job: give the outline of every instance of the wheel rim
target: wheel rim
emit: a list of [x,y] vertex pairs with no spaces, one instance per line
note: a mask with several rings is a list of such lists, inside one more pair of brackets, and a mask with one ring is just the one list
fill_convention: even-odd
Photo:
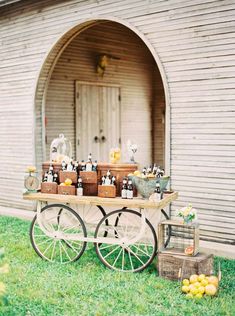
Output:
[[[139,213],[132,210],[117,210],[110,213],[103,218],[98,225],[95,233],[95,237],[98,238],[103,236],[107,230],[108,238],[114,238],[125,241],[124,244],[120,245],[114,243],[110,244],[108,243],[96,244],[96,252],[101,261],[108,267],[114,270],[125,272],[139,272],[146,268],[152,261],[155,256],[157,248],[157,239],[156,234],[152,226],[147,219],[144,232],[138,241],[130,243],[128,241],[132,240],[140,231],[141,223],[141,217]],[[108,225],[104,222],[108,218]]]
[[[40,228],[37,219],[36,215],[31,225],[30,232],[30,237],[32,245],[37,254],[44,259],[51,262],[59,262],[63,264],[71,262],[79,259],[83,253],[86,246],[86,242],[76,240],[76,241],[55,238],[47,236]],[[53,205],[47,205],[41,210],[43,218],[44,223],[47,225],[47,229],[51,232],[63,232],[67,234],[72,234],[74,233],[79,234],[84,237],[86,237],[86,229],[81,219],[77,213],[72,209],[64,205],[55,204]]]

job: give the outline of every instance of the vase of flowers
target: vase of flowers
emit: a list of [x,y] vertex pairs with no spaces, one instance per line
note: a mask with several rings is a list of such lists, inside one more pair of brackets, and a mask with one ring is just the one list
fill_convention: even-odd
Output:
[[186,207],[183,207],[183,208],[179,210],[177,216],[182,218],[183,219],[183,223],[185,224],[189,224],[196,219],[196,211],[192,206],[192,204],[190,204]]

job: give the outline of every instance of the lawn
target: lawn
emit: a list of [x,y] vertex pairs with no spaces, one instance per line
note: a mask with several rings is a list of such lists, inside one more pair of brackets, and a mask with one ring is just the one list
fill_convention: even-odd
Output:
[[96,255],[92,245],[87,249],[79,261],[66,265],[54,264],[44,261],[38,257],[32,248],[29,239],[29,222],[7,217],[0,217],[0,246],[5,248],[6,256],[5,260],[9,263],[11,269],[9,275],[4,275],[3,279],[7,286],[9,305],[4,307],[0,307],[0,315],[9,316],[45,316],[49,315],[58,316],[92,315],[96,316],[141,315],[167,315],[171,316],[178,315],[201,315],[205,316],[224,315],[235,315],[235,260],[227,260],[216,257],[215,264],[221,263],[222,278],[219,295],[213,298],[207,297],[198,301],[188,300],[180,292],[178,282],[164,280],[156,276],[155,262],[143,272],[134,274],[113,272],[102,265]]

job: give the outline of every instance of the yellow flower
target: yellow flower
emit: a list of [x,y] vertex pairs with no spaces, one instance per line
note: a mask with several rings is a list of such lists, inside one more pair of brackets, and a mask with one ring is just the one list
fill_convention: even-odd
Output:
[[188,208],[184,210],[183,215],[185,217],[189,215],[190,210]]
[[27,172],[35,172],[36,171],[36,167],[34,166],[28,166],[27,168]]

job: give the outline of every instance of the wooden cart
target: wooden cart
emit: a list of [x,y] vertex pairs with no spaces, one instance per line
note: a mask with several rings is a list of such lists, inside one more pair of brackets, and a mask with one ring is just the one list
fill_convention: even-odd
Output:
[[141,271],[147,267],[153,260],[157,252],[157,235],[155,229],[148,212],[150,210],[156,214],[163,214],[167,219],[168,217],[164,209],[171,202],[177,199],[179,193],[175,192],[170,194],[165,195],[161,201],[155,202],[138,198],[130,200],[118,198],[104,198],[89,196],[78,197],[53,194],[34,193],[24,194],[24,199],[37,201],[37,212],[32,222],[30,230],[30,237],[32,245],[38,255],[47,260],[53,262],[68,263],[79,259],[82,255],[86,247],[88,242],[94,243],[97,255],[102,262],[111,269],[126,272],[134,272]]

